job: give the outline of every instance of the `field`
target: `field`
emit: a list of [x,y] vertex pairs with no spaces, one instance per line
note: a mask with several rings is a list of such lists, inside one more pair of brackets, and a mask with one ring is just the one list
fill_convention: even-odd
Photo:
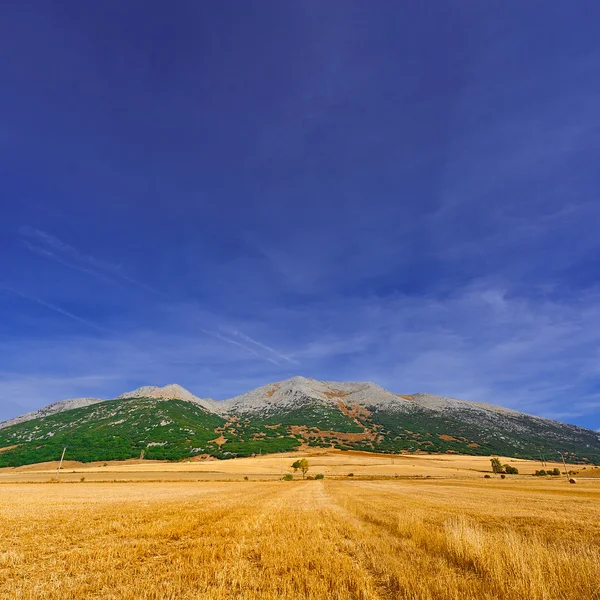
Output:
[[[250,480],[232,481],[94,482],[74,483],[7,483],[0,485],[0,599],[30,600],[111,599],[115,600],[236,599],[432,599],[590,600],[600,598],[600,480],[579,478],[575,486],[561,478],[514,477],[485,479],[481,474],[426,479],[360,479],[360,471],[369,468],[366,459],[345,456],[336,462],[354,460],[355,477],[341,476],[309,481]],[[91,468],[116,471],[117,466]],[[140,475],[147,463],[135,467]]]
[[[61,481],[78,481],[83,477],[88,481],[164,481],[231,480],[242,479],[246,476],[252,479],[279,479],[284,473],[292,473],[291,463],[300,456],[306,456],[311,464],[311,473],[322,473],[328,477],[347,476],[350,472],[357,476],[388,477],[480,477],[487,473],[491,473],[490,458],[485,456],[442,454],[379,455],[365,452],[313,449],[309,452],[275,454],[237,459],[172,462],[149,460],[133,460],[90,463],[65,462],[60,477]],[[58,462],[0,469],[0,482],[47,482],[56,475]],[[501,457],[501,462],[518,468],[520,474],[529,475],[543,467],[540,462],[513,458]],[[578,476],[590,476],[594,470],[589,466],[568,465],[568,469],[577,472]],[[564,471],[563,465],[556,462],[548,462],[543,468],[550,469],[557,467]]]

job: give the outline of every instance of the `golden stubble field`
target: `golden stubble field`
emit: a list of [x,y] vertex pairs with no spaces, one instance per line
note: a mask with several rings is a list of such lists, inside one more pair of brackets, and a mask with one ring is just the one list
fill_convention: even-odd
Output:
[[29,600],[112,599],[116,600],[235,599],[434,599],[589,600],[600,597],[600,480],[580,480],[574,487],[563,480],[511,479],[482,479],[365,481],[361,480],[201,482],[63,483],[0,484],[0,598]]
[[[283,474],[292,472],[291,463],[298,458],[305,457],[310,461],[310,473],[322,473],[328,477],[347,476],[350,472],[357,476],[392,477],[396,475],[400,477],[480,477],[491,472],[490,457],[482,456],[417,454],[411,455],[381,455],[359,452],[343,452],[327,449],[308,452],[298,452],[223,460],[169,462],[142,460],[85,464],[65,461],[61,475],[62,481],[79,481],[83,475],[87,481],[174,480],[219,480],[242,479],[246,476],[256,479],[279,479]],[[0,482],[46,482],[56,474],[58,462],[0,469]],[[507,463],[518,468],[521,474],[532,474],[536,469],[558,467],[564,472],[563,465],[557,462],[549,462],[543,467],[539,461],[500,457],[503,464]],[[591,475],[591,467],[568,465],[569,470],[576,470],[579,476]]]

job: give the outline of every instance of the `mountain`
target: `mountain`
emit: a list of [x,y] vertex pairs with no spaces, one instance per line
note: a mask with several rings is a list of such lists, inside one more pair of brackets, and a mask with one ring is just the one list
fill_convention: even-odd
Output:
[[289,451],[301,447],[330,447],[385,453],[412,452],[462,453],[484,455],[496,454],[526,458],[555,457],[560,450],[572,461],[600,462],[600,433],[497,406],[422,393],[403,395],[392,393],[371,382],[354,383],[319,381],[302,377],[295,377],[284,381],[269,384],[228,400],[220,401],[198,397],[176,384],[161,387],[145,386],[112,400],[86,399],[67,400],[0,424],[0,466],[15,466],[56,459],[66,445],[71,460],[98,461],[139,457],[176,460],[211,456],[223,458],[261,453]]
[[128,459],[147,452],[148,458],[176,460],[204,452],[204,448],[210,440],[216,438],[215,429],[224,425],[225,419],[204,409],[193,402],[174,399],[166,400],[158,398],[128,398],[119,400],[106,401],[83,407],[52,414],[48,416],[3,428],[0,433],[0,466],[14,466],[56,460],[64,447],[68,447],[68,458],[85,462]]
[[43,418],[50,415],[78,408],[105,401],[106,400],[95,398],[75,398],[57,402],[38,410],[27,413],[4,422],[0,423],[0,429],[24,422]]
[[276,411],[293,409],[305,405],[307,401],[338,406],[343,398],[345,403],[364,405],[368,403],[382,406],[405,402],[401,397],[369,382],[360,383],[324,382],[297,376],[285,381],[266,385],[239,396],[220,402],[219,407],[222,412],[236,414],[251,414],[255,413],[266,414]]
[[208,399],[202,399],[196,396],[181,386],[176,384],[171,384],[163,387],[149,386],[143,386],[133,391],[125,393],[117,397],[116,400],[134,398],[158,398],[170,400],[180,400],[190,402],[198,405],[210,411],[215,411],[216,404],[214,400]]

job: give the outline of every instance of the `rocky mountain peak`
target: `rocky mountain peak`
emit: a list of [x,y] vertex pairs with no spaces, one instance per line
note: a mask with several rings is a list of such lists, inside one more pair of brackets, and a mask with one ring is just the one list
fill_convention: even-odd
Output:
[[194,403],[210,411],[214,411],[215,407],[214,401],[210,399],[202,399],[196,396],[178,384],[169,384],[162,387],[156,386],[143,386],[132,391],[122,394],[116,398],[117,400],[141,397],[152,398],[158,398],[168,400],[180,400]]
[[386,406],[390,404],[401,404],[407,401],[375,384],[368,382],[342,382],[320,381],[299,376],[282,381],[271,383],[241,395],[219,403],[221,412],[268,412],[276,408],[300,406],[310,402],[315,402],[323,404],[363,404],[367,403],[376,406]]

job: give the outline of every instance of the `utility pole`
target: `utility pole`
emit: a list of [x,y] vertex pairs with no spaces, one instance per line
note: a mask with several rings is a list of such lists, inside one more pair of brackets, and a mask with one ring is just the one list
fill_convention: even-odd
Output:
[[60,471],[62,467],[63,462],[67,447],[66,446],[63,450],[59,465],[57,471],[57,482],[59,477]]
[[558,453],[559,453],[562,459],[565,470],[565,475],[567,479],[568,482],[569,478],[569,475],[566,464],[565,459],[563,453],[559,451]]

